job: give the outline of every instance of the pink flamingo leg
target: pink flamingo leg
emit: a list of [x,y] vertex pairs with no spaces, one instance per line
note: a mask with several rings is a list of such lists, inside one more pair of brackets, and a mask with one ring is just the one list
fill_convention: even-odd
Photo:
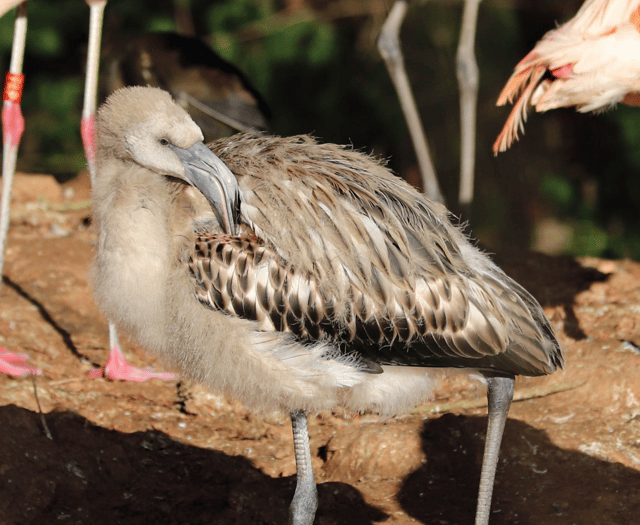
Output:
[[[4,152],[2,202],[0,216],[1,241],[2,257],[0,261],[0,271],[1,273],[4,261],[4,250],[8,230],[10,197],[17,151],[24,128],[24,119],[21,112],[20,103],[23,79],[22,75],[8,73],[4,93],[5,100],[3,104],[2,116]],[[39,369],[26,365],[27,355],[11,353],[0,347],[0,373],[13,376],[36,375],[43,374]]]
[[[2,192],[0,204],[0,275],[2,274],[10,213],[10,201],[18,148],[25,125],[20,106],[24,77],[22,70],[27,23],[26,12],[26,2],[23,2],[18,9],[15,25],[13,46],[10,66],[10,70],[7,74],[3,95],[2,121],[3,139]],[[21,354],[13,354],[0,347],[0,373],[16,376],[22,376],[28,374],[40,375],[42,371],[24,364],[28,356]]]
[[88,164],[90,168],[90,173],[94,173],[96,156],[96,141],[95,116],[92,114],[82,118],[81,125],[81,133],[84,149]]
[[[10,154],[16,155],[17,151],[25,125],[19,102],[15,103],[12,99],[4,100],[2,114],[3,136],[3,142],[9,146]],[[22,75],[15,75],[8,72],[5,87],[5,93],[10,93],[12,89],[22,89]],[[20,83],[19,87],[14,88],[10,85]]]

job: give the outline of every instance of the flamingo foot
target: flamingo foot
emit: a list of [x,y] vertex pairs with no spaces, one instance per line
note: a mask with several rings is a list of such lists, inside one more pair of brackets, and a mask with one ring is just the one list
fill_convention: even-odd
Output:
[[0,347],[0,373],[1,373],[13,376],[36,375],[41,375],[42,371],[34,367],[29,366],[25,364],[28,357],[28,355],[11,353]]
[[88,372],[88,375],[93,378],[99,378],[103,377],[114,380],[118,380],[140,382],[155,378],[165,381],[170,381],[178,378],[177,374],[165,372],[155,372],[150,369],[140,369],[132,366],[128,363],[117,345],[113,345],[108,359],[104,366],[97,369],[93,369]]

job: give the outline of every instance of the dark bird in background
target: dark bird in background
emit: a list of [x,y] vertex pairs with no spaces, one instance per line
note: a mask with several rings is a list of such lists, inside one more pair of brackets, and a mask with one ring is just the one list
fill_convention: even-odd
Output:
[[370,156],[334,144],[321,144],[307,136],[283,138],[257,134],[238,134],[204,146],[201,130],[167,93],[154,88],[126,88],[113,93],[98,113],[98,168],[92,196],[98,243],[94,272],[96,298],[104,313],[142,345],[178,368],[185,376],[233,396],[258,411],[280,410],[291,413],[298,480],[290,512],[293,525],[311,525],[318,504],[310,456],[306,412],[343,406],[351,410],[394,414],[408,410],[428,399],[437,381],[432,368],[464,369],[484,378],[488,387],[489,419],[475,525],[487,525],[500,444],[517,376],[550,374],[565,363],[558,343],[539,303],[472,244],[459,228],[450,223],[447,209],[416,191]]
[[187,111],[202,130],[207,142],[240,131],[267,130],[270,113],[268,107],[258,92],[247,80],[239,69],[219,56],[201,40],[173,33],[152,33],[134,40],[124,47],[124,53],[110,61],[108,67],[107,88],[109,93],[121,87],[134,85],[158,87],[171,93],[177,102]]

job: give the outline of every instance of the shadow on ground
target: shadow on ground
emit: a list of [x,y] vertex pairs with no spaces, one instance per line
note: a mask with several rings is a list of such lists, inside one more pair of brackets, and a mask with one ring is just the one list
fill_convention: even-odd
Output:
[[[605,524],[630,525],[640,513],[637,491],[640,486],[640,473],[620,464],[601,460],[579,452],[562,449],[551,443],[546,433],[520,421],[511,419],[507,422],[497,474],[492,507],[491,525],[512,524],[528,525]],[[421,433],[423,450],[427,458],[426,462],[406,478],[398,495],[402,507],[409,516],[425,524],[473,524],[486,427],[486,418],[446,414],[441,417],[424,423]]]
[[[90,523],[94,525],[119,524],[285,524],[288,518],[288,506],[293,494],[295,478],[274,479],[260,472],[247,459],[197,447],[175,441],[162,432],[150,431],[127,434],[102,428],[72,412],[51,412],[44,417],[54,440],[46,438],[40,414],[8,404],[0,409],[0,448],[3,452],[0,488],[0,522],[16,524]],[[357,515],[357,523],[365,524],[383,520],[387,515],[365,503],[358,491],[343,483],[328,483],[319,486],[320,506],[317,522],[329,524],[354,523],[353,517]]]

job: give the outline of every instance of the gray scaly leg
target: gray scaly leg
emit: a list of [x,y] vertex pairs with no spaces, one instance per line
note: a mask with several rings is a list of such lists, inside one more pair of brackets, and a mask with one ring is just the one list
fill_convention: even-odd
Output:
[[318,505],[317,489],[312,468],[306,413],[302,409],[291,413],[295,457],[296,461],[297,482],[294,496],[290,508],[290,525],[312,525]]
[[513,396],[515,380],[513,377],[487,377],[488,389],[487,393],[488,401],[488,423],[482,467],[477,506],[475,525],[489,525],[489,514],[500,447],[506,421]]

